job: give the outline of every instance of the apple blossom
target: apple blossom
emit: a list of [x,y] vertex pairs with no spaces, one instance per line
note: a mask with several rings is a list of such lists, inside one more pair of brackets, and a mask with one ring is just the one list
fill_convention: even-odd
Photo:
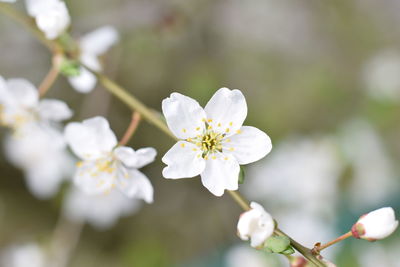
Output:
[[58,0],[25,0],[27,10],[29,15],[35,18],[38,28],[43,31],[47,39],[53,40],[60,36],[67,28],[70,24],[70,18],[68,10],[66,6],[65,2]]
[[37,89],[27,80],[19,78],[4,80],[0,75],[0,122],[1,124],[11,128],[17,132],[23,130],[23,127],[31,123],[38,123],[44,125],[50,125],[72,117],[72,112],[64,102],[54,99],[47,99],[39,100],[39,94]]
[[272,147],[270,138],[265,133],[254,127],[242,126],[247,114],[247,105],[244,97],[240,90],[231,90],[227,88],[221,88],[211,98],[204,109],[200,107],[199,103],[191,98],[178,93],[172,93],[170,97],[163,100],[162,109],[169,128],[175,136],[181,139],[163,156],[162,161],[168,166],[163,169],[163,177],[171,179],[194,177],[200,174],[203,185],[213,194],[217,196],[223,195],[225,189],[230,190],[238,190],[239,164],[247,164],[259,160],[269,153]]
[[138,211],[141,205],[140,201],[135,199],[130,199],[119,191],[113,190],[108,194],[89,195],[83,192],[78,188],[74,187],[69,192],[64,203],[64,212],[69,220],[80,222],[85,221],[99,229],[103,230],[112,227],[120,217],[132,214]]
[[74,176],[74,182],[81,190],[88,194],[95,194],[106,193],[115,187],[129,197],[134,198],[141,198],[150,204],[153,200],[153,188],[149,180],[144,174],[136,170],[154,161],[157,151],[153,148],[143,148],[136,151],[131,148],[124,146],[117,146],[117,141],[115,135],[110,128],[108,121],[102,117],[95,117],[90,119],[85,120],[81,123],[74,122],[67,125],[65,129],[65,135],[67,142],[73,151],[82,161],[77,164],[78,168]]
[[250,203],[251,209],[241,214],[237,226],[238,233],[239,237],[243,240],[248,240],[250,237],[251,241],[250,242],[252,247],[258,247],[262,245],[266,240],[269,237],[273,234],[275,228],[275,224],[273,219],[270,214],[266,212],[262,206],[255,202]]
[[[99,62],[98,57],[103,54],[113,45],[117,42],[119,38],[118,33],[113,27],[109,26],[103,26],[87,34],[81,38],[79,42],[80,54],[80,59],[82,63],[93,70],[97,71],[101,71],[102,69],[101,63]],[[90,72],[87,68],[81,66],[79,75],[67,77],[73,88],[82,93],[87,93],[93,90],[96,84],[97,80],[94,74]]]
[[373,241],[385,238],[392,234],[398,226],[398,222],[395,217],[394,209],[390,207],[385,207],[373,211],[360,217],[356,224],[353,225],[352,229],[352,233],[354,237],[368,240]]

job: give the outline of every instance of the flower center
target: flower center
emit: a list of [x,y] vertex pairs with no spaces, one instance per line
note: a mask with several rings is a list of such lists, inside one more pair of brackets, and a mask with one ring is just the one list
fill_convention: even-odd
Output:
[[203,152],[203,157],[208,154],[218,152],[216,151],[222,152],[222,146],[221,142],[223,138],[223,135],[219,133],[216,133],[212,131],[210,132],[208,132],[202,136],[201,143],[201,148]]

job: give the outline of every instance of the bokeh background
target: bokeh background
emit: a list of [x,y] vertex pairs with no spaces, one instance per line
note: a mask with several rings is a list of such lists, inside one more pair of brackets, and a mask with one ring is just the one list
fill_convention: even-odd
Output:
[[[112,25],[120,32],[120,41],[105,57],[105,72],[150,107],[160,111],[160,101],[175,91],[196,98],[203,106],[219,87],[240,88],[246,97],[249,109],[246,124],[256,126],[269,134],[275,147],[264,160],[246,167],[246,181],[239,189],[249,198],[263,204],[281,223],[281,228],[301,242],[311,246],[318,241],[326,241],[347,231],[360,215],[376,208],[391,206],[400,213],[399,180],[400,140],[400,34],[400,2],[395,0],[318,1],[314,0],[219,0],[213,1],[167,0],[67,0],[72,20],[71,34],[76,38],[102,25]],[[101,231],[89,225],[85,226],[70,263],[72,267],[91,266],[123,266],[232,267],[287,266],[283,258],[252,250],[235,235],[237,218],[242,210],[226,195],[221,198],[214,197],[200,184],[200,179],[166,180],[161,176],[162,164],[160,159],[174,142],[154,127],[143,121],[129,145],[135,148],[154,146],[159,152],[156,162],[143,169],[155,187],[155,203],[144,206],[133,215],[121,218],[113,228]],[[24,242],[45,242],[51,236],[58,219],[67,182],[56,197],[49,200],[40,200],[31,195],[26,186],[22,172],[10,165],[2,154],[0,188],[0,249]],[[0,75],[6,78],[25,77],[38,86],[50,67],[50,56],[47,50],[19,25],[0,13]],[[130,121],[130,110],[100,86],[90,94],[82,95],[71,89],[65,78],[60,77],[47,96],[65,100],[74,110],[74,121],[98,115],[107,116],[116,135],[121,137]],[[391,238],[373,243],[350,239],[326,251],[325,256],[340,266],[375,266],[398,267],[399,235],[395,233]],[[22,2],[15,5],[22,11]],[[2,128],[2,137],[8,131]]]

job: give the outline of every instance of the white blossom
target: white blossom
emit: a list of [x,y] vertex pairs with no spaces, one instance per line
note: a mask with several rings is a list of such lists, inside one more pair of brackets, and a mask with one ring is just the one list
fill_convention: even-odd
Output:
[[123,194],[116,190],[112,190],[109,194],[90,195],[83,192],[78,188],[74,187],[69,192],[64,203],[64,212],[69,220],[80,222],[86,222],[101,230],[112,227],[120,217],[127,216],[138,211],[141,206],[139,200],[128,198]]
[[265,133],[254,127],[242,126],[247,114],[247,105],[243,94],[238,90],[231,90],[227,88],[221,88],[212,97],[204,109],[192,98],[173,92],[170,97],[163,100],[162,109],[169,128],[176,137],[180,139],[164,156],[161,160],[168,166],[163,169],[163,177],[173,179],[194,177],[200,174],[203,185],[212,193],[217,196],[223,195],[225,189],[230,190],[238,190],[239,164],[247,164],[259,160],[268,154],[272,147],[270,138]]
[[257,267],[278,266],[282,266],[277,264],[277,259],[270,254],[268,254],[262,251],[256,250],[244,244],[240,244],[230,248],[226,254],[225,259],[226,267],[244,267],[242,266],[251,267]]
[[[119,38],[118,33],[113,27],[109,26],[104,26],[87,34],[81,38],[79,42],[80,54],[80,59],[83,64],[95,71],[102,71],[102,66],[98,58],[98,57],[106,52],[113,45],[117,42]],[[94,74],[84,67],[82,65],[80,68],[80,74],[76,76],[72,76],[68,78],[71,85],[79,92],[83,93],[87,93],[93,90],[96,84],[97,80]]]
[[373,211],[360,217],[356,224],[353,225],[352,230],[353,236],[357,238],[361,238],[372,241],[382,239],[387,237],[395,231],[398,226],[398,222],[395,217],[394,209],[390,207],[385,207]]
[[44,32],[46,38],[51,40],[55,39],[63,33],[67,28],[70,24],[70,18],[68,10],[66,6],[65,2],[58,0],[25,0],[27,10],[29,15],[35,18],[37,26],[40,30]]
[[153,188],[149,180],[144,174],[136,170],[154,161],[157,151],[153,148],[143,148],[136,151],[131,148],[123,146],[117,146],[117,141],[115,135],[110,128],[108,121],[102,117],[95,117],[90,119],[85,120],[81,123],[74,122],[67,125],[65,131],[65,135],[67,142],[73,151],[82,161],[77,164],[78,167],[74,177],[74,181],[77,186],[87,194],[95,194],[106,193],[115,187],[131,198],[140,198],[149,203],[153,201]]
[[251,209],[243,213],[240,217],[237,226],[238,233],[239,237],[243,240],[247,240],[251,239],[250,243],[252,247],[257,247],[263,244],[265,240],[273,234],[275,228],[275,224],[273,219],[270,214],[266,212],[262,206],[257,203],[253,202],[250,205]]
[[0,75],[0,123],[5,126],[12,128],[17,132],[22,131],[24,127],[32,123],[37,123],[47,125],[60,122],[71,117],[72,116],[72,112],[64,102],[54,99],[47,99],[39,100],[38,90],[27,80],[19,78],[4,80]]
[[0,254],[0,260],[1,266],[8,267],[44,267],[46,262],[44,252],[37,244],[33,243],[25,243],[27,244],[15,245],[8,248]]
[[25,175],[27,185],[32,194],[41,199],[52,197],[58,190],[61,183],[72,175],[74,164],[71,156],[66,149],[66,144],[63,136],[61,132],[55,128],[39,126],[40,125],[33,124],[25,128],[27,134],[19,135],[11,135],[7,136],[4,143],[6,158],[15,166],[22,169]]

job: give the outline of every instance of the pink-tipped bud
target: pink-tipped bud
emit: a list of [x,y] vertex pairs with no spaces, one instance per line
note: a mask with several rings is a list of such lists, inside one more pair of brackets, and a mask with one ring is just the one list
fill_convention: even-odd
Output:
[[351,230],[354,237],[359,238],[365,239],[369,241],[373,241],[385,238],[392,234],[396,229],[398,225],[398,221],[396,220],[394,210],[390,207],[385,207],[380,209],[373,211],[360,217],[356,224],[354,224]]

